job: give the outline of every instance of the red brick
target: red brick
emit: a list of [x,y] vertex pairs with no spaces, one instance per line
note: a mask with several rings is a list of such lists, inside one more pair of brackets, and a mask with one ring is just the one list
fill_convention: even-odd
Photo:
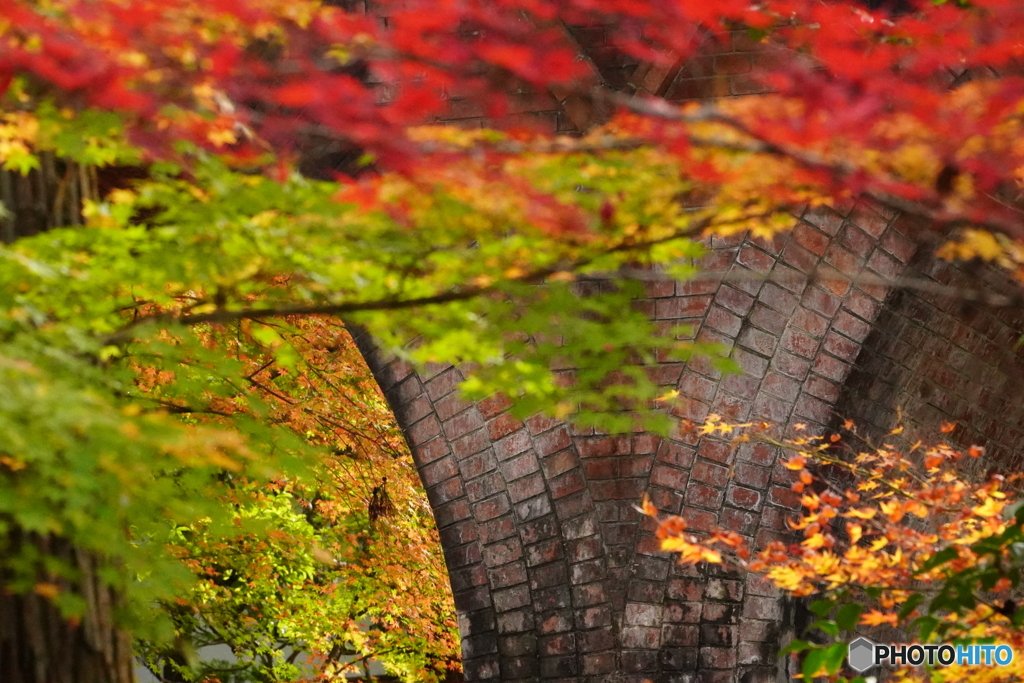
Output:
[[890,221],[875,212],[863,206],[858,206],[850,215],[848,220],[872,237],[877,239],[882,235]]
[[521,544],[517,538],[510,538],[507,540],[490,544],[483,548],[482,555],[484,563],[489,567],[498,567],[520,559],[523,554]]
[[487,427],[488,434],[491,440],[497,440],[521,428],[524,423],[507,413],[503,413],[488,422]]
[[430,398],[435,401],[455,391],[462,379],[460,374],[456,369],[452,368],[426,382],[426,391]]
[[472,502],[476,502],[484,499],[503,491],[505,487],[505,482],[499,472],[492,472],[465,483],[466,493]]
[[687,487],[684,499],[687,505],[693,505],[711,509],[717,509],[721,507],[724,494],[723,490],[714,488],[695,482],[690,482]]
[[769,282],[765,284],[758,297],[758,300],[775,310],[785,315],[791,314],[798,304],[798,299],[793,292],[801,292],[804,288],[803,284],[792,291],[788,291],[778,284]]
[[593,559],[599,557],[603,554],[603,544],[600,537],[595,535],[568,541],[566,542],[567,560],[571,563],[575,563]]
[[479,527],[480,543],[492,543],[516,536],[515,523],[510,514],[504,517],[499,517],[480,522]]
[[720,463],[724,463],[728,462],[735,448],[729,442],[712,440],[705,438],[700,444],[696,453],[700,458]]
[[902,263],[908,263],[917,250],[917,245],[913,242],[894,230],[888,230],[883,236],[881,240],[881,244],[884,249]]
[[736,651],[730,647],[701,647],[699,660],[701,668],[718,669],[732,669],[736,667]]
[[494,395],[477,403],[477,407],[485,419],[491,419],[509,408],[512,404],[510,399],[502,395]]
[[599,583],[588,584],[580,586],[576,586],[572,588],[573,602],[573,606],[584,607],[603,603],[608,600],[603,583]]
[[733,476],[736,482],[742,485],[758,489],[764,488],[768,483],[770,476],[770,470],[765,467],[759,467],[748,464],[736,464],[733,469]]
[[768,499],[770,503],[794,510],[799,510],[801,506],[800,503],[800,495],[788,488],[777,486],[773,486],[769,491]]
[[541,459],[541,467],[546,478],[551,479],[568,471],[579,464],[579,458],[573,449],[568,449],[545,457]]
[[411,424],[418,421],[427,415],[432,411],[431,403],[424,395],[420,395],[412,401],[402,406],[396,408],[395,413],[400,419],[403,424]]
[[631,626],[622,628],[620,632],[620,641],[623,647],[629,649],[633,649],[656,650],[660,644],[660,627]]
[[530,595],[529,588],[524,585],[514,587],[492,592],[492,598],[495,611],[500,613],[524,606],[530,603]]
[[721,77],[713,78],[679,78],[666,93],[666,97],[669,101],[698,100],[722,97],[730,94],[728,80]]
[[761,80],[747,75],[734,75],[729,78],[729,83],[730,95],[739,96],[768,93],[771,90],[769,86]]
[[621,476],[626,477],[641,477],[646,476],[651,472],[651,468],[654,457],[653,455],[637,455],[633,456],[622,456],[620,459],[620,468]]
[[781,260],[785,263],[799,271],[805,273],[812,273],[816,268],[820,258],[795,242],[790,242],[785,248],[781,256]]
[[483,419],[477,411],[473,410],[466,410],[445,421],[443,424],[444,431],[449,439],[455,439],[481,428],[485,426]]
[[856,360],[860,350],[859,344],[839,334],[834,331],[830,331],[826,336],[822,344],[822,348],[838,358],[844,361],[851,363]]
[[751,399],[755,397],[758,391],[760,384],[756,378],[745,375],[737,375],[733,374],[727,376],[722,380],[721,385],[722,390],[730,394],[747,399]]
[[737,451],[737,459],[742,461],[751,462],[757,465],[762,466],[769,467],[774,464],[777,456],[777,451],[775,447],[761,443],[748,443],[740,445]]
[[540,472],[534,474],[518,480],[508,485],[508,490],[509,496],[513,503],[517,503],[526,499],[542,493],[545,489],[544,480]]
[[703,603],[698,602],[688,602],[669,605],[667,611],[666,620],[672,623],[697,623],[701,621]]
[[849,365],[838,359],[825,355],[821,355],[816,358],[812,368],[813,372],[826,378],[838,382],[842,382],[846,377],[850,369]]
[[796,312],[792,319],[795,326],[806,331],[816,338],[821,338],[828,328],[829,324],[828,319],[808,309],[801,307]]
[[811,365],[809,361],[805,359],[789,353],[779,351],[773,356],[771,367],[779,372],[795,378],[801,380],[805,377],[810,369]]
[[489,446],[491,442],[485,430],[480,430],[462,438],[451,441],[451,447],[454,454],[460,460],[480,452]]
[[876,244],[875,240],[853,224],[847,223],[842,230],[840,237],[840,244],[856,255],[866,258]]
[[872,254],[867,263],[867,267],[885,278],[892,279],[899,277],[903,270],[903,264],[898,260],[881,249],[876,249]]
[[453,477],[436,486],[427,489],[428,497],[433,507],[449,502],[462,497],[466,494],[461,481],[458,477]]
[[803,247],[817,256],[822,256],[828,248],[830,240],[829,236],[819,231],[806,223],[801,222],[796,225],[793,231],[793,238],[795,243]]
[[688,447],[672,442],[666,441],[660,446],[657,457],[658,462],[669,464],[678,467],[687,468],[691,466],[694,458],[694,450]]
[[500,460],[506,460],[526,450],[531,445],[530,436],[527,430],[521,429],[493,443],[495,456]]
[[792,402],[772,396],[768,394],[761,394],[755,401],[752,410],[753,416],[774,423],[784,423],[787,419],[792,409]]
[[518,610],[505,612],[497,616],[497,626],[498,632],[503,634],[510,633],[520,633],[534,630],[534,622],[532,610],[528,609]]
[[754,354],[742,348],[733,349],[732,358],[738,364],[741,370],[751,376],[760,378],[764,376],[767,370],[769,361],[764,358]]
[[617,480],[607,480],[591,482],[589,488],[594,501],[603,500],[639,500],[643,492],[643,483],[641,479],[619,479]]
[[762,387],[768,393],[788,401],[794,401],[799,393],[800,385],[796,380],[781,374],[774,372],[769,372],[763,381]]
[[742,332],[737,339],[738,344],[764,356],[771,356],[778,341],[777,337],[752,327],[746,327]]
[[539,434],[562,424],[560,420],[541,414],[537,414],[526,419],[525,424],[533,435]]
[[712,306],[709,310],[705,320],[705,324],[729,336],[736,336],[740,331],[742,324],[741,318],[721,307],[717,306]]
[[726,499],[729,504],[744,509],[755,510],[761,505],[761,494],[755,490],[743,487],[737,486],[733,484],[729,488],[727,494]]
[[583,469],[588,479],[592,480],[603,479],[614,479],[619,477],[619,460],[616,456],[611,458],[588,458],[583,461]]
[[740,398],[723,393],[719,393],[715,401],[711,406],[711,411],[726,419],[739,422],[746,420],[749,415],[751,404],[750,400]]
[[606,457],[614,455],[624,454],[629,452],[629,445],[628,440],[624,437],[600,437],[594,438],[578,439],[576,443],[581,457],[585,458],[596,457]]
[[414,445],[422,444],[441,434],[441,425],[435,416],[430,415],[406,429],[406,433],[410,443]]
[[[561,538],[554,538],[525,547],[525,556],[527,567],[534,567],[552,562],[563,557],[563,550]],[[565,583],[564,578],[561,583]],[[562,566],[564,572],[564,563]]]
[[873,321],[874,317],[878,315],[881,304],[858,290],[854,290],[843,303],[843,307],[869,322]]
[[839,230],[844,220],[842,216],[829,207],[822,206],[807,210],[803,216],[803,220],[813,225],[828,235],[835,235]]
[[469,518],[471,515],[470,507],[468,501],[464,499],[460,499],[439,506],[434,509],[434,515],[438,528],[442,528],[450,524]]
[[435,411],[441,420],[446,420],[469,408],[470,404],[462,400],[457,392],[453,392],[433,402]]
[[548,482],[548,489],[553,499],[559,499],[576,492],[584,489],[586,485],[582,475],[578,470],[574,470]]
[[455,459],[451,456],[446,456],[426,466],[420,468],[420,474],[424,484],[427,487],[435,485],[449,478],[457,475],[459,471]]
[[746,315],[752,307],[754,299],[749,295],[737,289],[724,284],[718,291],[715,297],[715,302],[727,309],[741,316]]
[[464,479],[468,481],[495,469],[497,465],[493,454],[490,450],[486,450],[462,460],[459,465],[460,470]]
[[810,286],[804,292],[801,301],[802,305],[810,309],[818,312],[829,318],[835,315],[841,304],[840,298],[816,286]]
[[781,349],[792,353],[803,358],[809,359],[814,358],[817,353],[818,345],[818,341],[813,337],[807,333],[794,328],[791,328],[786,330],[781,339]]
[[775,336],[779,336],[785,330],[788,320],[785,316],[775,311],[760,303],[756,303],[749,317],[749,320],[751,324]]
[[711,296],[688,296],[668,299],[658,299],[656,303],[656,318],[660,320],[665,319],[681,319],[702,317],[711,303]]
[[806,392],[828,403],[833,404],[838,400],[840,392],[840,386],[815,374],[808,378],[804,388]]
[[471,520],[467,520],[447,527],[439,531],[439,536],[443,547],[453,547],[463,545],[477,540],[478,536],[476,523]]
[[758,527],[759,515],[749,511],[728,507],[724,507],[720,514],[720,521],[719,523],[722,528],[734,531],[744,536],[752,536]]
[[712,486],[721,487],[725,486],[729,478],[729,468],[702,460],[695,463],[691,471],[690,476],[692,480],[702,482]]
[[812,420],[820,424],[824,424],[829,420],[832,410],[830,405],[807,394],[803,394],[797,401],[794,410],[795,415]]
[[506,481],[513,481],[527,475],[537,472],[540,468],[536,457],[531,451],[505,462],[501,464],[501,469]]
[[486,567],[478,564],[456,570],[450,572],[451,578],[452,588],[454,592],[461,592],[487,583],[488,579]]

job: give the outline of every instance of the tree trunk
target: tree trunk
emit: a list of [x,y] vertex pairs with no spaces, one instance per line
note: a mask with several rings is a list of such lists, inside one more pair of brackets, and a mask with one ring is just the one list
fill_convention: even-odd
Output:
[[[118,603],[117,594],[97,576],[95,560],[88,554],[71,546],[67,540],[51,537],[29,540],[42,551],[76,566],[81,575],[73,587],[66,581],[54,583],[62,590],[77,590],[86,600],[86,610],[80,620],[66,621],[48,599],[37,593],[13,594],[0,586],[0,680],[4,683],[135,683],[131,636],[114,626],[114,612]],[[6,547],[15,549],[19,544],[15,538],[14,543]],[[10,577],[3,576],[5,587]]]

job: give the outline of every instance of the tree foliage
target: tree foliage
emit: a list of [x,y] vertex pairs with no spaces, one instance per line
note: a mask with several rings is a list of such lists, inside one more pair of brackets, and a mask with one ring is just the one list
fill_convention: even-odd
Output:
[[[55,535],[105,559],[104,578],[127,597],[123,622],[144,640],[151,661],[187,672],[194,647],[215,640],[230,643],[255,677],[297,677],[281,648],[304,648],[325,667],[344,650],[380,656],[411,678],[437,676],[454,651],[452,623],[431,613],[447,596],[429,525],[396,434],[337,320],[363,326],[390,352],[412,363],[459,363],[471,371],[463,389],[467,399],[505,393],[520,416],[541,410],[607,430],[671,428],[656,399],[663,391],[646,370],[657,362],[719,352],[651,321],[633,305],[640,286],[620,274],[653,266],[686,278],[707,234],[785,231],[798,208],[864,196],[924,219],[948,236],[946,256],[991,259],[1019,273],[1023,262],[1017,203],[1024,151],[1019,143],[1024,81],[1018,75],[1024,8],[1006,0],[904,3],[901,12],[871,11],[851,2],[652,0],[503,0],[483,4],[417,0],[328,3],[304,0],[9,0],[0,9],[0,161],[7,173],[47,172],[58,180],[41,208],[76,225],[18,239],[0,249],[0,410],[0,568],[9,588],[47,596],[71,619],[84,610],[76,570],[39,551],[32,538]],[[760,53],[761,71],[749,77],[772,94],[688,106],[602,89],[564,27],[604,25],[615,50],[668,71],[709,41],[727,41],[741,30]],[[601,125],[575,138],[560,138],[514,125],[521,97],[548,93],[607,114]],[[325,147],[349,159],[332,181],[311,180],[295,170]],[[481,103],[490,128],[473,130],[437,125],[459,100]],[[131,167],[137,181],[101,184],[99,169]],[[422,568],[431,580],[407,586],[391,567]],[[370,520],[369,506],[381,512],[386,489],[396,513]],[[423,552],[396,554],[398,537]],[[331,633],[309,629],[317,617],[330,624]]]
[[[804,435],[799,424],[793,436],[779,438],[770,424],[759,423],[731,424],[712,414],[699,431],[732,438],[735,443],[761,441],[791,452],[783,466],[792,473],[791,489],[800,495],[801,510],[786,522],[795,536],[790,542],[774,540],[759,548],[733,531],[693,532],[679,516],[662,516],[645,500],[644,513],[658,519],[657,532],[662,550],[678,553],[681,563],[709,562],[759,574],[787,593],[807,599],[816,620],[808,626],[809,638],[791,641],[781,653],[802,653],[803,679],[825,676],[840,681],[849,641],[866,627],[891,626],[920,643],[1003,643],[1018,651],[1022,644],[1023,607],[1018,606],[1024,554],[1024,506],[1014,498],[1019,492],[1020,474],[978,477],[969,463],[985,453],[979,446],[962,450],[942,441],[929,446],[919,442],[904,451],[887,444],[847,443],[839,436]],[[1014,681],[1020,676],[1020,661],[1004,667],[960,664],[936,669],[903,666],[894,681]],[[903,432],[899,426],[887,438]]]

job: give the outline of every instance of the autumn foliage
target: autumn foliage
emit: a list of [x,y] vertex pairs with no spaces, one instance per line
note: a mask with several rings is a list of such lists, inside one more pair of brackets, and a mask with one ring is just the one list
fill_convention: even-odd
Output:
[[[795,210],[865,197],[942,235],[944,257],[992,260],[1024,279],[1024,235],[1021,226],[1024,5],[1008,0],[906,2],[872,11],[860,3],[793,0],[498,0],[480,3],[428,0],[7,0],[0,7],[0,192],[18,179],[38,189],[41,235],[16,229],[26,215],[0,215],[9,242],[0,251],[0,394],[0,575],[14,593],[44,597],[71,621],[92,610],[80,570],[39,551],[38,538],[59,538],[105,563],[101,579],[125,600],[120,624],[138,637],[151,664],[201,677],[193,650],[207,642],[229,642],[267,680],[333,674],[343,656],[376,657],[407,677],[440,677],[453,660],[455,634],[433,531],[397,433],[339,321],[362,326],[387,351],[412,364],[457,363],[469,369],[464,398],[505,394],[520,418],[539,411],[609,431],[670,428],[650,366],[706,354],[727,370],[721,349],[655,324],[633,305],[642,288],[628,273],[655,267],[680,280],[691,275],[705,237],[746,232],[765,238],[791,227]],[[986,593],[1012,582],[1017,524],[1003,518],[1005,482],[958,479],[955,451],[944,446],[904,456],[882,447],[847,461],[798,436],[791,465],[808,507],[795,554],[773,545],[757,556],[734,534],[693,542],[678,519],[664,522],[665,542],[689,561],[718,561],[724,552],[799,594],[877,588],[878,612],[838,611],[830,626],[914,620],[926,634],[999,627],[993,605],[967,589],[916,599],[915,582],[977,581]],[[687,103],[671,89],[689,61],[735,39],[757,57],[739,98]],[[607,46],[646,75],[614,91],[572,31],[602,26]],[[529,99],[548,98],[565,111],[590,111],[567,136],[528,123]],[[805,464],[817,461],[852,479],[836,490]],[[480,115],[449,126],[468,102]],[[269,621],[289,625],[268,640]],[[319,618],[331,632],[307,630]]]
[[[883,625],[900,628],[882,637],[911,637],[914,642],[999,642],[1020,650],[1024,610],[1017,608],[1024,534],[1024,510],[1015,497],[1019,490],[1020,474],[971,477],[970,461],[983,456],[983,448],[971,447],[965,451],[941,441],[931,446],[918,442],[905,451],[884,442],[878,446],[858,440],[854,429],[847,437],[806,435],[798,423],[793,435],[780,439],[766,423],[731,424],[712,414],[699,431],[731,438],[735,444],[756,440],[780,447],[791,454],[782,464],[792,475],[791,489],[800,495],[801,511],[786,522],[793,538],[770,541],[756,548],[751,540],[726,529],[707,533],[688,531],[686,521],[676,516],[662,516],[645,500],[644,513],[658,519],[657,532],[662,550],[678,553],[680,563],[708,562],[758,574],[793,596],[813,599],[809,608],[819,618],[808,628],[814,639],[792,641],[784,651],[803,654],[802,672],[806,680],[824,674],[834,679],[842,670],[850,634]],[[1020,677],[1018,661],[1004,668],[958,665],[942,669],[942,681],[1012,681]],[[931,672],[908,666],[897,674],[897,680],[933,680]],[[888,437],[900,434],[903,428],[898,426]]]

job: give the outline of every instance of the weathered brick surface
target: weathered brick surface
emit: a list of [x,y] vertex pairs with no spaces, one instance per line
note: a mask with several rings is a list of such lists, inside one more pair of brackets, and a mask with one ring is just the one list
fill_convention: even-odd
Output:
[[[521,421],[509,415],[507,400],[495,397],[470,406],[458,399],[459,369],[434,366],[420,377],[407,365],[380,356],[367,338],[357,339],[406,434],[437,520],[459,614],[466,680],[604,681],[610,673],[636,679],[740,683],[775,680],[784,609],[779,592],[761,580],[678,566],[663,552],[635,506],[645,493],[662,511],[683,515],[694,532],[726,526],[760,544],[785,537],[787,516],[800,506],[776,449],[762,444],[731,445],[725,441],[684,432],[667,439],[647,434],[607,436],[539,416]],[[912,225],[875,206],[863,202],[840,210],[819,209],[799,215],[794,231],[769,242],[741,237],[714,238],[700,267],[723,278],[680,283],[657,279],[646,284],[642,308],[656,319],[691,324],[695,338],[726,344],[743,373],[724,377],[703,358],[656,368],[656,381],[677,388],[684,400],[672,416],[701,422],[712,411],[738,420],[763,419],[821,434],[851,417],[871,436],[886,435],[901,412],[910,441],[947,421],[955,423],[954,441],[985,445],[989,455],[978,467],[1020,468],[1024,438],[1024,385],[1010,379],[1024,373],[1024,353],[1011,350],[1024,328],[1024,316],[964,306],[937,296],[887,289],[877,279],[911,276],[946,285],[1002,292],[1018,290],[995,274],[972,275],[928,257],[911,234]],[[755,92],[756,48],[744,31],[709,47],[695,61],[669,69],[635,65],[605,49],[601,27],[573,30],[572,35],[595,68],[595,79],[621,89],[659,94],[675,101]],[[555,95],[524,102],[521,111],[544,114],[558,131],[581,131],[598,120],[587,103]]]

